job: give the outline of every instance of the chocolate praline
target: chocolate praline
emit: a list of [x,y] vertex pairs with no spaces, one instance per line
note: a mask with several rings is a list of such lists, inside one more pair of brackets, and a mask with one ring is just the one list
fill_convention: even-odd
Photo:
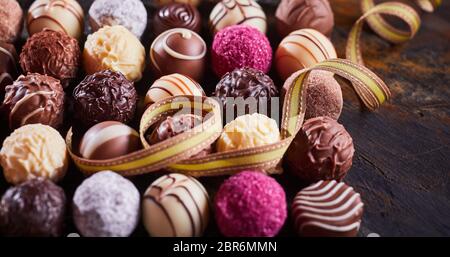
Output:
[[195,32],[200,33],[201,27],[201,17],[199,11],[193,6],[189,4],[179,3],[170,3],[162,6],[157,10],[155,15],[153,19],[154,31],[155,35],[158,35],[167,30],[175,28],[185,28],[191,30]]
[[27,124],[32,124],[39,123],[57,128],[63,123],[64,103],[64,92],[59,80],[48,76],[30,72],[27,76],[21,75],[13,84],[6,87],[6,92],[2,107],[2,110],[6,111],[8,118],[10,128],[14,129]]
[[18,73],[17,65],[18,59],[17,53],[14,45],[0,41],[0,102],[2,102],[4,97],[5,91],[5,86],[12,84]]
[[124,123],[128,123],[133,119],[137,103],[137,94],[133,82],[129,81],[120,72],[116,72],[109,70],[103,70],[87,76],[73,91],[75,114],[75,118],[87,127],[89,127],[103,121],[118,121]]
[[38,236],[47,237],[51,236],[55,237],[61,235],[63,231],[64,215],[65,214],[66,200],[64,190],[49,180],[43,179],[32,179],[17,186],[9,188],[3,196],[0,203],[0,234],[10,236]]

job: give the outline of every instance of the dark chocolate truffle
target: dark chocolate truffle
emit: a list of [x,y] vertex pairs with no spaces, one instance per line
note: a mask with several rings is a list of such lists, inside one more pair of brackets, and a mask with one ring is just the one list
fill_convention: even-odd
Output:
[[[239,68],[225,74],[218,83],[214,95],[224,104],[224,111],[228,102],[233,99],[227,99],[227,97],[237,98],[238,97],[242,97],[246,102],[245,109],[245,114],[251,114],[258,110],[263,113],[266,105],[267,107],[267,112],[268,116],[271,116],[271,98],[280,95],[272,80],[269,76],[258,70],[246,67],[244,68]],[[244,113],[239,113],[242,107],[238,106],[238,102],[235,98],[234,107],[235,115],[239,115]],[[262,106],[262,110],[258,109]],[[252,103],[253,99],[256,100]]]
[[42,236],[46,237],[53,236],[58,236],[62,235],[65,210],[66,200],[64,192],[61,188],[49,180],[40,178],[27,181],[15,187],[8,189],[1,199],[0,206],[0,234],[11,236]]
[[35,73],[29,73],[27,76],[21,75],[13,84],[6,87],[6,92],[2,108],[7,113],[10,128],[14,129],[27,124],[32,124],[39,123],[57,128],[63,123],[64,101],[64,92],[59,80],[52,77]]
[[351,167],[354,153],[354,148],[352,138],[342,125],[336,121],[328,117],[317,117],[306,121],[301,129],[296,135],[294,140],[291,144],[285,156],[285,163],[290,171],[306,182],[315,182],[321,180],[342,180]]
[[9,42],[11,43],[17,40],[20,35],[22,29],[23,15],[23,11],[19,4],[17,0],[0,0],[0,41],[5,42]]
[[17,66],[17,62],[18,60],[16,51],[14,45],[6,43],[0,41],[0,102],[2,101],[5,93],[5,86],[12,84],[18,73]]
[[153,26],[155,35],[158,35],[167,30],[175,28],[185,28],[193,31],[200,34],[201,26],[201,18],[200,14],[197,9],[193,6],[189,4],[177,3],[171,3],[166,5],[161,6],[157,11],[153,19]]
[[334,16],[328,0],[281,0],[277,8],[275,15],[277,23],[277,29],[280,36],[284,37],[293,31],[305,28],[312,28],[329,37],[330,37],[334,24]]
[[81,58],[80,55],[80,49],[77,40],[69,36],[62,32],[58,32],[45,29],[44,31],[33,34],[26,42],[20,55],[20,64],[25,73],[34,72],[51,76],[60,80],[63,87],[68,87],[70,80],[76,77]]
[[130,122],[133,118],[137,103],[137,94],[133,82],[126,79],[122,73],[109,70],[103,70],[88,76],[75,88],[73,92],[75,112],[75,118],[84,124],[85,126],[89,127],[103,121],[118,121],[124,123]]

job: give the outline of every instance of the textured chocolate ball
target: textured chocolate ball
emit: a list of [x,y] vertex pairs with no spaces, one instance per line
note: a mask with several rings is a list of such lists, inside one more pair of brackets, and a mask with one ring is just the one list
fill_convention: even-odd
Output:
[[285,163],[289,171],[296,175],[302,180],[306,182],[315,182],[321,180],[342,180],[351,167],[354,153],[354,148],[352,138],[342,125],[336,121],[328,117],[317,117],[306,121],[301,129],[296,135],[294,140],[287,151],[285,157]]
[[23,11],[19,4],[16,0],[0,0],[0,42],[7,42],[12,43],[17,40],[20,35],[22,28],[23,15]]
[[20,55],[20,64],[25,73],[33,72],[48,75],[60,80],[61,84],[66,88],[69,84],[70,80],[76,77],[81,59],[80,56],[80,49],[77,40],[69,36],[62,32],[48,30],[44,30],[35,34],[29,38],[24,46]]
[[179,3],[171,3],[166,5],[161,6],[156,12],[155,16],[153,18],[153,30],[155,35],[158,35],[167,30],[175,28],[185,28],[193,31],[200,34],[201,26],[201,16],[198,10],[193,6],[189,4]]
[[79,152],[84,158],[96,160],[110,159],[122,156],[138,150],[141,148],[140,138],[138,132],[126,125],[116,121],[104,121],[93,126],[85,133],[80,142]]
[[0,41],[0,102],[3,101],[6,86],[12,84],[18,74],[17,63],[18,65],[18,58],[16,50],[14,45]]
[[63,231],[65,209],[66,207],[66,199],[63,189],[46,179],[33,179],[14,187],[9,188],[3,196],[0,202],[0,234],[8,236],[33,236],[51,237],[61,236]]
[[196,33],[190,30],[181,28],[177,28],[168,30],[159,35],[153,42],[150,48],[150,62],[153,71],[157,77],[174,73],[179,73],[190,77],[197,81],[202,79],[205,66],[207,48],[205,43],[201,37]]
[[75,111],[75,118],[81,122],[86,126],[89,127],[103,121],[118,121],[124,123],[128,123],[133,119],[137,103],[137,93],[132,82],[128,80],[120,72],[116,72],[109,70],[103,70],[87,76],[73,91]]
[[32,124],[39,123],[57,128],[63,123],[64,103],[64,92],[59,80],[48,76],[30,72],[27,76],[21,75],[13,84],[6,87],[5,96],[3,103],[2,110],[6,111],[8,118],[10,128],[14,129],[27,124]]
[[284,37],[291,32],[299,29],[310,28],[317,30],[330,38],[334,25],[334,16],[328,0],[281,0],[278,6],[275,14],[277,25],[277,29],[280,36]]

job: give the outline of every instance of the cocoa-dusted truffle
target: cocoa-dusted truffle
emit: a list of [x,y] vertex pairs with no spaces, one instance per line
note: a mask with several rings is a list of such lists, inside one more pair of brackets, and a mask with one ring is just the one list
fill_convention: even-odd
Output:
[[23,15],[23,11],[19,4],[16,0],[0,0],[0,41],[12,43],[17,40],[20,35],[22,28]]
[[7,114],[10,128],[14,129],[27,124],[39,123],[57,128],[62,124],[64,107],[64,92],[59,80],[48,76],[30,72],[27,76],[21,75],[13,84],[6,87],[6,93],[2,108]]
[[126,79],[122,73],[109,70],[103,70],[88,76],[74,89],[73,93],[75,110],[75,118],[81,122],[86,126],[89,127],[103,121],[118,121],[123,123],[127,123],[131,121],[135,112],[137,101],[137,94],[132,81]]
[[171,3],[166,5],[161,6],[157,11],[153,19],[153,26],[154,34],[158,35],[167,30],[175,28],[185,28],[193,31],[200,34],[201,26],[201,16],[198,10],[193,6],[189,4],[181,3]]
[[45,237],[54,236],[61,236],[63,231],[64,217],[66,205],[66,200],[64,190],[49,180],[40,178],[30,180],[15,187],[9,188],[3,196],[0,203],[0,234],[10,236],[41,236]]
[[306,121],[301,129],[296,135],[294,140],[287,151],[285,157],[285,163],[289,170],[305,182],[315,182],[321,180],[341,180],[346,174],[351,167],[354,153],[354,148],[352,138],[342,125],[336,121],[328,117],[317,117]]
[[20,55],[20,64],[25,73],[34,72],[51,76],[60,80],[63,87],[68,87],[70,80],[76,77],[81,58],[80,57],[80,49],[77,40],[69,36],[62,32],[48,30],[44,30],[35,34],[28,39]]

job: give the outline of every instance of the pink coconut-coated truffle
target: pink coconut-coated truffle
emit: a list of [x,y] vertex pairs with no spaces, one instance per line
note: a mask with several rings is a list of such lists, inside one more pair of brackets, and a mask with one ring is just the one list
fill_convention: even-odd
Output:
[[221,30],[215,35],[212,46],[212,61],[214,72],[221,77],[226,73],[232,71],[237,68],[248,67],[260,70],[266,73],[269,71],[272,58],[272,50],[269,41],[265,35],[255,28],[244,25],[234,25]]
[[274,236],[278,233],[285,221],[287,214],[287,210],[285,193],[282,187],[272,178],[260,172],[254,171],[244,171],[227,179],[220,187],[215,199],[215,213],[217,225],[223,235],[231,237],[236,237],[262,236],[269,237]]

